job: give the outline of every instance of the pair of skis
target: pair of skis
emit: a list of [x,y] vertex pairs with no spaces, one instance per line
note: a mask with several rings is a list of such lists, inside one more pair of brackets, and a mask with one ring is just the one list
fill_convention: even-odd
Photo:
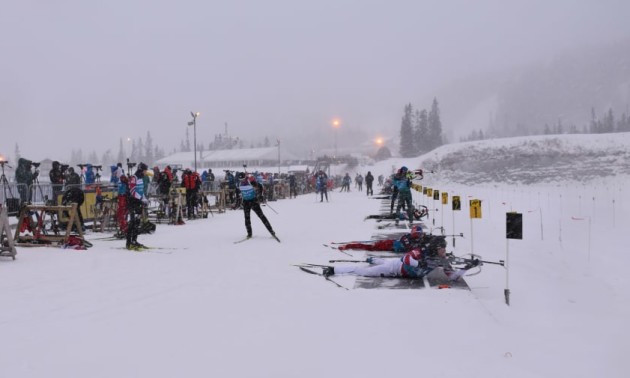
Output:
[[320,268],[324,269],[326,268],[330,268],[331,266],[311,264],[295,264],[294,266],[298,267],[300,270],[306,273],[323,277],[326,281],[328,281],[332,283],[336,286],[342,289],[349,290],[348,288],[340,284],[334,280],[327,276],[322,273],[313,270],[313,268]]
[[174,250],[186,249],[187,248],[161,247],[156,247],[145,246],[141,247],[135,247],[131,248],[121,247],[116,247],[112,249],[114,249],[125,250],[133,252],[146,252],[153,253],[168,254],[172,254]]
[[[246,237],[242,239],[235,241],[234,244],[239,244],[248,240],[253,239],[253,235],[252,237]],[[275,235],[271,235],[271,237],[277,241],[279,243],[281,243],[280,239]]]

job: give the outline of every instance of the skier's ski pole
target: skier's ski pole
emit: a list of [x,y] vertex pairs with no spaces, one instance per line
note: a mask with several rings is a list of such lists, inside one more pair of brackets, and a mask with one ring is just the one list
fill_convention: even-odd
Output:
[[342,262],[360,263],[364,263],[368,261],[366,260],[348,260],[340,259],[338,260],[329,260],[329,263]]
[[265,202],[265,205],[275,213],[278,214],[278,212],[269,205],[267,204],[269,203]]

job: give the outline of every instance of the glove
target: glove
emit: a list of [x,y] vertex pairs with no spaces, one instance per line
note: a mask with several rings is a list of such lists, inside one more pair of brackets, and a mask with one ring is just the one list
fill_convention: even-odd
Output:
[[147,198],[145,197],[143,197],[141,201],[142,201],[142,204],[146,206],[146,204],[147,206],[149,202]]

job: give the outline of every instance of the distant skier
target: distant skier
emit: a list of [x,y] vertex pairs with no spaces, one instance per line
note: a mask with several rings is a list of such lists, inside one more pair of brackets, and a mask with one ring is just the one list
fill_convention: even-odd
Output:
[[373,184],[374,178],[370,171],[369,170],[367,174],[365,177],[366,189],[366,193],[368,196],[373,195]]
[[349,173],[346,173],[342,180],[342,186],[340,191],[343,192],[344,190],[344,189],[348,192],[350,191],[350,187],[351,179],[349,175]]
[[289,186],[289,198],[296,198],[297,196],[297,183],[295,175],[291,173],[288,178]]
[[328,177],[324,171],[320,170],[317,176],[316,187],[321,196],[320,202],[323,202],[324,196],[326,197],[326,201],[328,202],[327,186],[328,182]]
[[265,226],[271,235],[278,241],[279,241],[270,223],[264,214],[257,199],[262,196],[263,186],[257,182],[254,176],[241,173],[239,175],[239,185],[236,191],[241,193],[243,210],[244,210],[245,224],[247,232],[247,237],[248,239],[252,237],[252,230],[250,216],[250,212],[253,210]]

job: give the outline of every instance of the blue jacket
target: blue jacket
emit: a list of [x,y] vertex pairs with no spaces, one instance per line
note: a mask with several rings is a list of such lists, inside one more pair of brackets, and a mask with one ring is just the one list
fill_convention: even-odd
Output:
[[93,184],[95,181],[95,175],[91,164],[87,164],[86,166],[85,179],[85,184]]
[[116,173],[116,172],[118,168],[116,165],[114,165],[110,166],[111,171],[110,182],[110,183],[117,184],[118,184],[120,180],[119,179]]

